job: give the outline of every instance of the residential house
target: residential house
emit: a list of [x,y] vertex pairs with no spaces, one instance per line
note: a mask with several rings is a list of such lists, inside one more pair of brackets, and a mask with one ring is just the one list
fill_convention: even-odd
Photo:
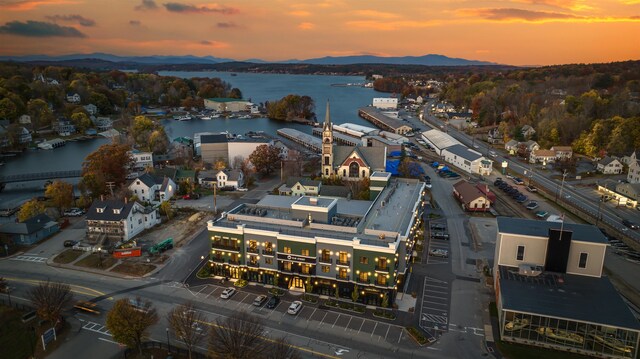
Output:
[[640,183],[640,159],[636,157],[636,152],[634,151],[630,157],[628,163],[628,168],[629,168],[627,177],[627,181],[630,183]]
[[71,121],[67,119],[63,118],[60,118],[53,126],[55,131],[61,136],[70,136],[70,135],[75,133],[76,131],[75,127]]
[[565,159],[569,159],[571,158],[573,154],[572,147],[570,146],[554,146],[550,148],[552,149],[551,150],[555,151],[556,155],[556,159],[561,160]]
[[12,243],[20,245],[32,245],[58,232],[60,229],[58,222],[53,220],[45,214],[39,214],[22,222],[0,224],[0,234],[8,238]]
[[217,178],[216,176],[219,171],[213,170],[203,170],[198,172],[197,176],[197,180],[200,186],[204,188],[213,188],[216,184],[217,186]]
[[556,151],[550,150],[539,149],[531,152],[529,159],[529,163],[540,163],[545,164],[552,163],[556,161],[557,157]]
[[281,158],[286,160],[289,159],[289,149],[282,141],[278,140],[276,140],[272,145],[280,150],[280,156]]
[[524,125],[521,129],[521,133],[524,138],[527,139],[531,138],[536,132],[534,128],[532,126],[528,125]]
[[539,144],[536,141],[530,140],[527,141],[520,144],[525,146],[527,152],[530,153],[533,151],[537,150],[541,149],[540,148]]
[[66,97],[67,102],[76,104],[81,102],[81,98],[79,94],[75,93],[71,94],[67,94]]
[[18,123],[22,125],[30,125],[31,123],[31,119],[30,115],[24,114],[20,116],[18,120]]
[[504,139],[503,134],[499,131],[498,127],[494,127],[493,129],[489,130],[487,137],[487,141],[492,144],[500,144],[504,143]]
[[518,150],[518,148],[519,142],[515,140],[510,140],[506,143],[505,144],[505,149],[511,154],[515,154]]
[[91,116],[90,118],[96,128],[96,130],[101,132],[110,130],[113,126],[113,121],[108,117],[99,117]]
[[217,183],[218,188],[231,188],[235,190],[244,186],[244,177],[242,172],[238,169],[234,169],[230,170],[223,170],[219,171],[216,175]]
[[131,182],[128,187],[131,192],[139,199],[144,202],[159,203],[171,199],[174,195],[177,189],[175,182],[171,179],[167,177],[157,177],[145,172]]
[[603,174],[618,174],[622,173],[623,167],[622,163],[618,159],[607,156],[596,163],[596,171],[597,171]]
[[502,341],[530,345],[602,358],[633,358],[637,356],[640,345],[640,324],[607,276],[602,275],[608,243],[607,239],[595,226],[589,225],[551,222],[517,218],[498,217],[493,273],[498,317],[497,331]]
[[485,193],[481,191],[474,185],[466,181],[462,180],[453,185],[453,195],[461,204],[462,209],[466,211],[479,212],[485,212],[490,210],[491,202]]
[[478,152],[468,148],[463,145],[453,145],[442,150],[441,153],[445,161],[453,165],[470,174],[490,175],[492,169],[492,161],[484,157]]
[[32,136],[29,130],[22,126],[17,127],[17,135],[18,143],[21,144],[27,144],[31,142],[32,140]]
[[129,152],[133,160],[132,168],[138,170],[143,170],[150,167],[154,166],[153,152],[144,152],[135,149]]
[[91,115],[95,115],[98,113],[98,109],[96,105],[92,104],[87,104],[89,105],[85,105],[84,108],[90,116]]
[[616,192],[617,192],[632,200],[636,202],[640,201],[640,183],[618,183],[616,186]]
[[286,182],[278,188],[280,195],[303,196],[305,195],[310,196],[316,196],[320,193],[322,182],[318,180],[313,180],[309,178],[289,177]]
[[114,241],[112,242],[120,241],[125,242],[130,240],[145,229],[148,229],[160,223],[160,217],[157,210],[150,207],[145,207],[137,202],[133,202],[113,200],[95,200],[86,215],[87,229],[87,238],[90,242],[97,243],[107,239]]

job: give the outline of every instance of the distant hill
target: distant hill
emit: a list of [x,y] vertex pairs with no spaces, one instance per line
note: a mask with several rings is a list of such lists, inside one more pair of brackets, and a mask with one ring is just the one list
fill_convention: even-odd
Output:
[[387,57],[372,56],[368,55],[360,56],[326,57],[305,60],[299,61],[303,63],[329,65],[367,64],[383,64],[406,65],[444,66],[467,66],[490,65],[498,65],[495,63],[483,61],[470,60],[459,58],[453,58],[442,55],[432,54],[421,56]]
[[[326,57],[303,60],[291,60],[271,62],[252,58],[242,62],[262,64],[269,63],[294,64],[335,65],[368,64],[411,65],[438,66],[473,66],[496,65],[496,63],[447,57],[443,55],[431,54],[422,56],[387,57],[371,56],[360,56]],[[145,56],[122,56],[103,53],[91,53],[89,54],[73,54],[56,56],[40,55],[12,56],[0,56],[0,61],[35,62],[49,62],[72,61],[91,59],[120,63],[148,65],[171,65],[194,64],[216,64],[237,61],[232,59],[209,56],[200,57],[191,55],[179,56],[163,56],[159,55]]]

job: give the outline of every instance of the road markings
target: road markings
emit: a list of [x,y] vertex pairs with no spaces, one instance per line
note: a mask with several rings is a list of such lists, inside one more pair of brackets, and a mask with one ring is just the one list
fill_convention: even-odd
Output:
[[24,261],[28,262],[41,263],[45,262],[48,258],[43,257],[29,256],[24,255],[20,255],[9,259],[11,260]]
[[372,337],[375,332],[376,329],[378,324],[380,323],[378,322],[377,321],[371,333],[370,337]]
[[113,341],[103,338],[99,337],[98,340],[99,340],[115,344],[119,346],[123,345],[117,342]]
[[345,327],[344,331],[346,331],[348,328],[353,318],[353,316],[351,316],[349,320],[349,321]]
[[339,319],[341,315],[339,314],[335,321],[334,322],[332,326],[333,329],[335,325]]
[[309,317],[307,320],[308,323],[313,316],[318,308],[316,308],[318,307],[314,308],[313,312]]
[[83,329],[95,332],[104,335],[108,336],[112,336],[107,327],[99,323],[97,323],[88,321],[82,326],[82,330]]

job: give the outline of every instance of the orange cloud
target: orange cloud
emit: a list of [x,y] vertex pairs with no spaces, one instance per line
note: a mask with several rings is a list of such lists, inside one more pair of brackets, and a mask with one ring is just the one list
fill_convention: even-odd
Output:
[[573,11],[580,11],[589,10],[593,9],[593,7],[584,3],[584,1],[580,0],[515,0],[516,2],[535,5],[544,5],[564,9],[569,9]]
[[42,5],[55,5],[74,4],[78,4],[78,1],[66,0],[37,0],[31,1],[25,0],[27,1],[4,2],[0,4],[0,9],[15,11],[25,11],[32,10]]
[[417,21],[409,20],[387,21],[387,22],[375,20],[362,20],[358,21],[350,21],[346,22],[346,25],[352,28],[363,29],[368,30],[391,31],[404,29],[409,28],[422,28],[434,26],[439,24],[442,22],[434,21]]
[[296,10],[288,12],[289,15],[299,17],[307,17],[311,15],[312,14],[308,11],[304,10]]
[[495,9],[487,8],[479,8],[477,9],[460,9],[456,11],[456,14],[463,17],[474,17],[478,18],[482,21],[501,22],[547,23],[548,22],[564,22],[587,23],[634,22],[640,22],[639,16],[618,17],[610,16],[606,17],[588,16],[584,16],[567,13],[537,11],[509,8],[499,8]]
[[380,19],[395,19],[401,17],[398,15],[393,13],[377,11],[375,10],[358,10],[353,12],[354,15],[359,16]]
[[298,28],[302,30],[310,30],[314,28],[315,28],[315,24],[308,22],[303,22],[298,25]]

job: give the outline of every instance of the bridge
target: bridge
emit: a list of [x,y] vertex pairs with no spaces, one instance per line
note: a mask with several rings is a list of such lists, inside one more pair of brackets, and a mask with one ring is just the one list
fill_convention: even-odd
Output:
[[59,171],[49,172],[33,173],[10,175],[0,176],[0,191],[6,183],[20,182],[24,182],[40,180],[46,180],[64,178],[74,178],[81,177],[82,170],[73,170],[69,171]]

